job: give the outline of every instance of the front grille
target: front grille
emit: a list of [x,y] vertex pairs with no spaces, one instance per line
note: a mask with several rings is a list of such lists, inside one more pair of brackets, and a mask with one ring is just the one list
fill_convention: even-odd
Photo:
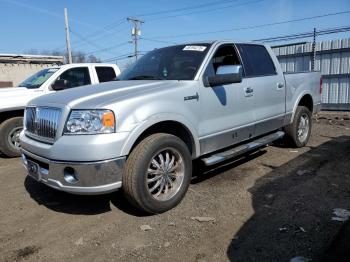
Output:
[[25,130],[26,134],[35,138],[46,141],[53,142],[55,139],[61,115],[61,110],[57,108],[39,107],[27,107],[25,113]]

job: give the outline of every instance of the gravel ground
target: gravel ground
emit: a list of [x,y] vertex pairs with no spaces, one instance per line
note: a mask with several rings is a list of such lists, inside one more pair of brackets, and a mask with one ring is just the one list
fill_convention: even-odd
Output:
[[312,136],[307,147],[298,150],[278,144],[264,148],[248,156],[208,169],[197,168],[187,195],[180,205],[171,211],[155,216],[144,216],[129,206],[120,192],[99,196],[77,196],[59,192],[37,183],[26,176],[19,159],[7,159],[0,156],[0,261],[173,261],[289,261],[293,258],[298,261],[350,261],[350,225],[346,221],[350,207],[350,113],[323,112],[314,121]]

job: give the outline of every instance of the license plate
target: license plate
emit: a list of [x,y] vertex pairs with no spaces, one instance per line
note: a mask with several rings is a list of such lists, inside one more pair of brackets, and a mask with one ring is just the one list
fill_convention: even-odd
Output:
[[38,164],[33,162],[29,160],[27,160],[27,166],[28,174],[36,180],[39,181],[40,179],[39,166]]

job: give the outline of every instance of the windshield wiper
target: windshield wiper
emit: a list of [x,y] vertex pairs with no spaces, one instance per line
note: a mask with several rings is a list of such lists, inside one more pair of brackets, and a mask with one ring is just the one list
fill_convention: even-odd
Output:
[[140,76],[136,76],[128,79],[129,80],[161,80],[163,79],[154,76],[146,75],[138,75]]
[[24,86],[28,89],[35,89],[40,87],[42,85],[37,85],[39,84],[35,85],[32,85]]

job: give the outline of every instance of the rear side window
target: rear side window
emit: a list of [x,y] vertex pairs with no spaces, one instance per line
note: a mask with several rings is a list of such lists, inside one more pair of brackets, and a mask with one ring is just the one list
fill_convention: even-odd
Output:
[[272,60],[270,56],[265,47],[260,45],[244,44],[238,44],[237,47],[241,55],[243,61],[245,76],[249,77],[253,77],[276,74],[276,70]]
[[99,82],[106,82],[114,80],[116,77],[116,75],[115,70],[111,67],[96,67],[96,70]]

